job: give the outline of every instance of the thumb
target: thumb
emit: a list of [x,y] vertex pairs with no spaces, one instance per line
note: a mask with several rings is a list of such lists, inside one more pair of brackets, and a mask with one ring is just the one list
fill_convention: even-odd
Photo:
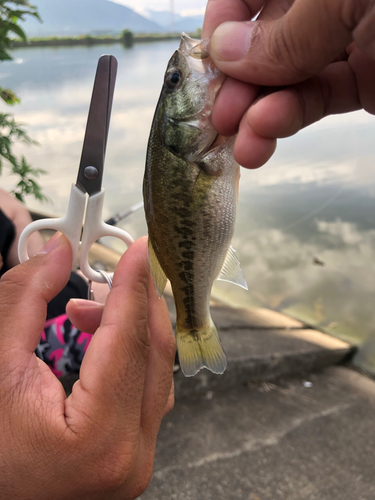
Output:
[[72,254],[69,242],[62,233],[57,233],[49,240],[40,252],[29,260],[13,268],[4,275],[0,283],[0,357],[15,348],[28,352],[33,352],[38,344],[46,319],[47,305],[62,289],[66,284],[69,278],[72,264]]
[[230,76],[243,81],[260,85],[276,86],[292,84],[302,81],[318,73],[342,53],[352,40],[352,32],[364,13],[360,12],[368,2],[356,0],[345,2],[346,9],[344,9],[342,0],[297,0],[284,16],[274,21],[227,22],[218,27],[211,38],[211,56],[218,68]]

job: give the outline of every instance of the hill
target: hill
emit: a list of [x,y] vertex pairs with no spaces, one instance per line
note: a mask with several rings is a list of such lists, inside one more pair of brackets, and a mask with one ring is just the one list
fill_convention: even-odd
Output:
[[199,28],[202,28],[204,16],[203,15],[191,16],[182,16],[176,13],[173,16],[173,24],[170,11],[156,11],[149,9],[147,11],[147,17],[152,21],[156,23],[162,27],[166,32],[170,31],[177,32],[182,32],[184,31],[189,33],[194,32]]
[[85,34],[116,34],[127,28],[136,33],[159,33],[164,31],[162,27],[153,21],[138,14],[128,7],[106,0],[33,0],[32,3],[38,7],[43,23],[41,23],[32,18],[27,18],[23,26],[26,32],[29,37],[66,36],[75,36]]
[[174,27],[173,31],[178,32],[182,32],[184,31],[188,33],[195,32],[198,30],[196,29],[202,28],[204,16],[189,16],[183,17],[181,16],[180,20],[174,23]]

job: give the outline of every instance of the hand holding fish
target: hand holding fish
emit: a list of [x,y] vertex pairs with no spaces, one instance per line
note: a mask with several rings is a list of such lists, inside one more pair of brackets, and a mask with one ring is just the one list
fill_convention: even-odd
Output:
[[[234,156],[241,165],[248,168],[260,168],[272,155],[276,147],[276,139],[290,136],[327,115],[363,109],[375,115],[375,4],[369,0],[295,0],[208,0],[202,37],[211,37],[210,54],[216,66],[230,77],[225,82],[216,101],[212,116],[214,126],[219,133],[226,135],[238,134],[234,147]],[[251,20],[261,10],[256,22]]]
[[160,302],[150,280],[146,238],[135,242],[122,258],[115,272],[113,286],[104,307],[99,304],[76,302],[70,304],[69,313],[85,330],[96,334],[89,346],[82,364],[79,381],[74,385],[72,394],[67,398],[61,384],[46,365],[34,355],[45,320],[47,302],[62,289],[70,274],[72,255],[70,244],[65,237],[56,235],[47,244],[40,254],[6,272],[0,284],[0,496],[2,500],[18,498],[43,500],[116,498],[133,499],[139,496],[147,486],[152,474],[155,442],[162,416],[173,406],[173,399],[170,395],[175,344],[166,305]]

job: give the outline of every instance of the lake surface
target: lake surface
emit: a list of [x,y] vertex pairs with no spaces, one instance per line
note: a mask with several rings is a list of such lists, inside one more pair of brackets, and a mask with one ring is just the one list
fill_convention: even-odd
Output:
[[[256,171],[242,170],[236,231],[234,241],[249,287],[249,292],[221,281],[215,286],[215,295],[237,306],[260,306],[282,311],[326,330],[337,336],[364,345],[356,360],[365,368],[375,368],[375,117],[361,111],[342,116],[329,117],[291,138],[279,141],[277,152],[267,165]],[[106,192],[104,214],[107,218],[142,200],[142,184],[147,140],[166,65],[178,42],[169,41],[150,44],[139,44],[127,50],[120,45],[65,48],[34,48],[13,50],[14,61],[1,63],[0,86],[13,88],[22,99],[21,105],[11,108],[1,105],[4,111],[14,113],[18,121],[26,123],[29,134],[42,146],[20,149],[34,166],[46,169],[50,173],[40,179],[45,191],[53,202],[41,205],[32,199],[28,200],[28,207],[61,215],[66,209],[71,185],[75,180],[80,157],[89,104],[97,60],[103,53],[111,53],[118,59],[119,67],[107,152],[104,185]],[[142,210],[128,218],[122,226],[135,237],[148,233]],[[5,188],[12,188],[15,179],[3,174],[0,183]]]

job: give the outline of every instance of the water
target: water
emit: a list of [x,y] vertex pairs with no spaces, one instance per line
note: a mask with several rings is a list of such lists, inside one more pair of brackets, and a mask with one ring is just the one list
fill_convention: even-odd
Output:
[[[234,241],[249,287],[249,292],[222,282],[215,285],[215,295],[235,305],[269,307],[302,319],[337,336],[364,345],[357,359],[364,368],[375,369],[375,194],[375,118],[362,111],[342,116],[329,117],[291,138],[280,141],[277,152],[267,165],[255,172],[242,169],[238,216]],[[107,153],[104,186],[106,190],[104,216],[108,218],[143,199],[141,191],[147,140],[167,61],[176,47],[177,41],[135,45],[131,50],[118,45],[87,47],[18,49],[13,52],[16,61],[1,63],[0,86],[13,88],[22,99],[22,104],[12,109],[2,106],[9,112],[14,112],[18,120],[26,124],[29,134],[42,145],[21,150],[33,165],[48,170],[49,176],[42,176],[41,183],[53,202],[41,205],[32,199],[27,201],[30,208],[61,215],[66,208],[71,185],[76,176],[97,60],[104,53],[111,53],[118,59],[119,67]],[[139,211],[124,222],[122,226],[136,238],[147,233],[143,212]],[[0,183],[10,189],[15,181],[11,177],[3,175]]]

